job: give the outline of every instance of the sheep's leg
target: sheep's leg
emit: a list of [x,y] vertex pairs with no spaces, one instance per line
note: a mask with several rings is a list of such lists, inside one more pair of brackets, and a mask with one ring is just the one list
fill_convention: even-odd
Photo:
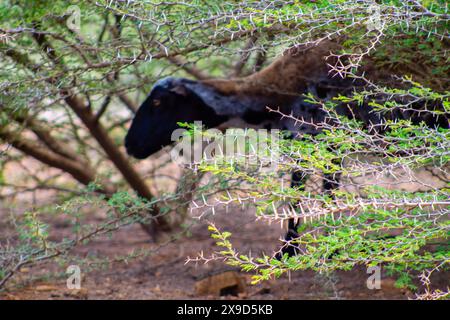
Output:
[[[291,242],[300,236],[297,231],[299,226],[300,220],[295,223],[295,219],[288,219],[288,229],[284,239],[285,243],[276,255],[276,257],[279,261],[283,255],[287,253],[289,257],[294,256],[299,253],[298,247]],[[340,174],[325,174],[323,181],[323,188],[326,193],[332,195],[332,191],[339,187]],[[292,175],[291,187],[296,187],[300,186],[305,183],[305,178],[298,173],[299,172],[294,172]]]
[[[297,230],[299,222],[295,223],[295,219],[288,219],[288,229],[284,239],[285,243],[276,255],[276,257],[279,261],[283,255],[287,253],[289,257],[296,255],[298,253],[298,249],[295,245],[290,242],[299,237]],[[305,184],[305,177],[298,172],[292,172],[291,187],[298,187]]]

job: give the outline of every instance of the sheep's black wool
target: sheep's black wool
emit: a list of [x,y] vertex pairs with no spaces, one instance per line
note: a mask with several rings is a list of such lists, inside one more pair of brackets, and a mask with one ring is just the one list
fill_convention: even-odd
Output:
[[[232,125],[232,119],[239,119],[242,126],[257,126],[270,129],[278,129],[291,131],[293,137],[297,137],[302,133],[317,134],[318,130],[315,126],[297,123],[292,119],[284,118],[268,109],[279,109],[282,114],[292,114],[295,118],[304,119],[305,122],[320,123],[327,121],[324,110],[305,101],[305,94],[311,93],[321,100],[328,100],[339,94],[350,95],[354,92],[365,88],[365,82],[351,78],[344,78],[331,74],[329,66],[337,62],[329,57],[330,52],[336,52],[341,48],[340,41],[326,40],[317,45],[301,46],[288,50],[285,54],[263,70],[247,77],[226,80],[222,79],[199,81],[169,77],[156,82],[150,94],[140,107],[133,121],[125,140],[125,144],[128,154],[140,159],[146,158],[171,142],[171,133],[178,128],[177,122],[188,122],[201,121],[206,128]],[[366,102],[361,105],[341,104],[336,107],[337,113],[351,118],[356,118],[368,126],[381,124],[387,119],[409,119],[414,123],[424,122],[430,127],[449,127],[449,115],[436,116],[429,112],[423,112],[424,108],[431,109],[440,108],[439,103],[426,105],[418,103],[412,104],[412,109],[407,111],[395,109],[388,113],[381,114],[374,111]],[[398,86],[393,81],[392,70],[377,68],[368,57],[360,71],[375,84]],[[295,237],[296,226],[290,221],[290,229],[285,239]],[[386,101],[387,97],[380,94],[374,98],[380,102]],[[290,255],[295,254],[295,249],[286,248],[282,250]]]

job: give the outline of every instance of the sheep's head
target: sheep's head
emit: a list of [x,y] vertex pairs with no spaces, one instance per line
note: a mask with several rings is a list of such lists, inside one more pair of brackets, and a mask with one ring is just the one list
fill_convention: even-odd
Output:
[[195,121],[201,121],[207,127],[213,127],[227,120],[227,117],[217,115],[214,109],[209,106],[200,96],[203,94],[211,95],[205,91],[213,91],[202,84],[199,88],[199,83],[185,79],[175,78],[170,77],[157,81],[150,94],[138,110],[134,118],[125,140],[126,149],[128,154],[139,159],[143,159],[158,151],[162,148],[172,143],[171,138],[173,131],[179,128],[178,122],[185,122],[192,123]]

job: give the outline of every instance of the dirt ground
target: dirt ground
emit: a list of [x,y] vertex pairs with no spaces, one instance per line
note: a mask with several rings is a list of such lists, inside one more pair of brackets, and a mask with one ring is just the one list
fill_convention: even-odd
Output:
[[[278,279],[255,285],[250,285],[250,274],[238,273],[239,277],[245,281],[245,291],[235,295],[216,294],[200,295],[196,293],[195,287],[198,280],[231,269],[218,261],[206,264],[186,263],[186,257],[195,257],[202,251],[207,255],[212,253],[216,248],[208,233],[205,221],[200,221],[191,228],[191,235],[177,240],[161,247],[150,241],[147,234],[137,225],[132,225],[118,231],[110,238],[106,237],[97,239],[85,246],[77,248],[74,252],[80,257],[107,256],[112,258],[129,253],[135,248],[143,248],[156,251],[152,255],[125,263],[116,261],[108,268],[85,273],[81,270],[83,276],[80,290],[68,290],[66,284],[65,265],[47,262],[31,268],[24,268],[8,285],[6,291],[0,293],[0,299],[402,299],[413,298],[414,294],[408,290],[395,288],[393,278],[382,277],[381,290],[368,290],[366,284],[367,276],[365,268],[361,268],[346,272],[338,272],[328,277],[310,272],[296,272]],[[232,232],[234,244],[243,252],[250,251],[255,254],[262,252],[268,253],[279,245],[278,239],[284,233],[279,225],[268,225],[262,222],[255,222],[251,212],[239,209],[227,212],[220,212],[211,217],[218,227]],[[70,227],[60,221],[54,224],[58,238],[70,234]],[[449,285],[448,275],[440,275],[437,284],[445,287]],[[3,241],[8,234],[3,225],[1,234]],[[102,218],[93,214],[92,223]],[[49,271],[61,276],[49,276]]]

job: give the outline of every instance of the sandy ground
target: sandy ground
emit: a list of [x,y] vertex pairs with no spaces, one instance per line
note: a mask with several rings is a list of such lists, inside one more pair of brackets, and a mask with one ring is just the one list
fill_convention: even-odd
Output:
[[[6,291],[0,293],[0,299],[405,299],[415,297],[411,291],[394,288],[394,280],[383,275],[381,289],[369,290],[366,285],[367,276],[365,268],[360,268],[346,272],[337,272],[328,277],[308,272],[296,272],[278,279],[255,285],[250,285],[250,274],[238,273],[246,283],[244,292],[236,296],[230,295],[196,295],[195,285],[198,280],[206,276],[219,273],[230,268],[219,262],[205,264],[185,263],[187,257],[194,257],[203,250],[207,256],[215,250],[214,241],[209,237],[205,220],[200,222],[191,228],[192,234],[162,247],[152,243],[138,225],[129,226],[118,231],[110,238],[106,237],[97,239],[85,246],[78,248],[74,251],[79,257],[107,256],[112,258],[118,255],[124,255],[139,247],[157,251],[153,254],[128,263],[120,262],[113,263],[109,268],[83,273],[81,290],[67,290],[64,272],[67,264],[60,266],[50,261],[31,268],[24,268],[8,285]],[[251,251],[255,254],[262,252],[268,252],[280,245],[277,239],[284,233],[279,225],[268,225],[261,222],[255,222],[251,212],[235,209],[227,213],[219,212],[212,218],[218,226],[232,232],[235,245],[243,252]],[[54,237],[58,238],[70,234],[70,227],[60,221],[54,224],[56,229]],[[441,274],[435,283],[444,287],[449,285],[448,275]],[[1,234],[3,239],[9,234],[3,225]],[[93,213],[91,223],[102,218]],[[51,272],[64,275],[59,277],[50,275]]]
[[[152,242],[147,234],[137,225],[128,226],[114,233],[112,237],[99,237],[86,245],[76,248],[70,255],[82,258],[107,257],[112,258],[129,254],[132,250],[141,249],[153,253],[147,256],[126,262],[114,262],[108,268],[92,270],[88,272],[82,268],[82,290],[69,290],[66,286],[66,273],[67,263],[46,262],[32,267],[23,268],[7,285],[6,291],[0,292],[0,299],[405,299],[415,297],[409,290],[394,288],[394,279],[382,274],[381,289],[369,290],[366,284],[368,276],[364,267],[345,272],[336,272],[328,277],[310,272],[295,272],[280,278],[255,285],[250,284],[250,274],[238,272],[238,277],[245,282],[245,291],[237,295],[197,294],[196,283],[201,279],[231,269],[222,263],[216,262],[205,264],[186,263],[187,257],[195,257],[202,251],[207,256],[217,249],[207,230],[207,221],[195,220],[196,224],[190,230],[190,236],[185,236],[162,247]],[[219,228],[233,233],[232,242],[240,252],[251,252],[255,256],[263,252],[269,254],[280,246],[279,238],[286,232],[278,225],[268,225],[261,221],[256,222],[253,210],[235,208],[228,211],[218,210],[214,216],[209,217]],[[410,191],[421,190],[410,180],[420,180],[431,181],[438,186],[446,181],[448,177],[442,178],[443,172],[448,175],[448,171],[436,170],[422,171],[411,179],[411,173],[403,174],[405,182],[401,187]],[[51,240],[57,241],[72,234],[71,226],[60,215],[49,215],[48,223],[52,226]],[[5,223],[10,212],[0,204],[0,244],[4,245],[8,239],[13,239],[18,236],[10,224]],[[450,274],[437,274],[433,282],[436,287],[443,288],[450,286]],[[160,188],[152,188],[153,193],[158,194],[158,189],[169,191],[172,181],[161,179],[155,182]],[[100,212],[90,212],[86,223],[99,223],[106,217]],[[10,181],[20,180],[18,175],[27,173],[18,168],[10,168],[8,172]],[[138,168],[143,175],[153,164],[149,160],[140,161]],[[167,175],[174,175],[176,169],[170,165],[159,171]],[[383,180],[378,176],[368,177],[360,177],[366,182],[371,179],[379,183]],[[44,198],[48,200],[51,195],[42,191],[36,202]],[[26,199],[21,195],[15,199],[23,206]],[[30,170],[38,169],[30,163]],[[392,183],[385,174],[386,183]],[[16,214],[23,214],[23,210],[17,210]],[[70,264],[78,264],[75,259]]]

